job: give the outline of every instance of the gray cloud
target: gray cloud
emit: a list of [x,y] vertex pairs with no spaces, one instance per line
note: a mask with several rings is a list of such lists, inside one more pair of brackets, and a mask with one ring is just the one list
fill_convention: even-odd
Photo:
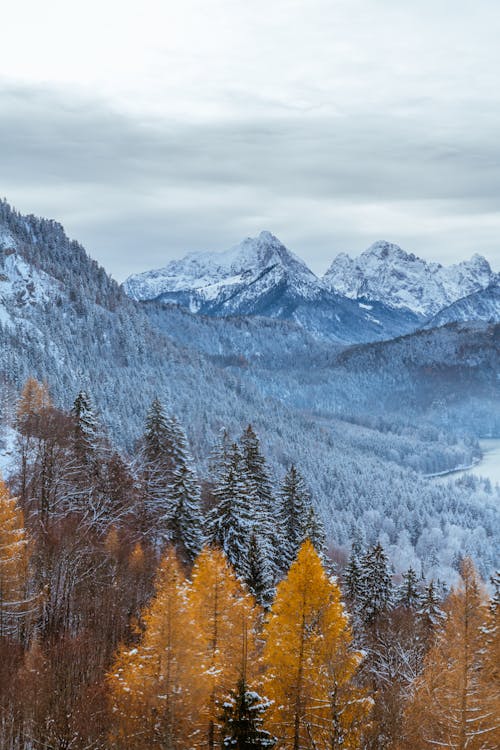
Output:
[[235,116],[204,122],[143,118],[118,112],[99,100],[86,100],[59,90],[11,86],[0,89],[0,170],[3,194],[21,210],[47,215],[62,221],[70,234],[83,242],[91,254],[120,280],[131,272],[157,266],[191,249],[221,249],[265,228],[272,230],[316,270],[322,270],[339,250],[359,251],[378,238],[390,239],[426,257],[449,262],[484,251],[495,267],[500,267],[500,154],[497,141],[499,104],[488,100],[472,108],[464,101],[442,102],[410,98],[383,112],[357,104],[344,111],[316,108],[265,107],[248,101],[248,117]]

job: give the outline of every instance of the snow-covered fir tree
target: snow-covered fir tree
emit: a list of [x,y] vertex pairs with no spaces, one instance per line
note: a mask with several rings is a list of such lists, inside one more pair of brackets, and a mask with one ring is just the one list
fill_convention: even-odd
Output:
[[403,575],[401,584],[398,589],[396,603],[404,607],[418,610],[421,600],[418,579],[414,570],[410,567]]
[[366,552],[361,561],[362,574],[360,591],[358,599],[360,613],[365,623],[372,624],[376,622],[380,615],[391,608],[393,600],[393,589],[387,556],[381,544],[377,543]]
[[283,531],[283,543],[280,554],[283,570],[287,570],[295,559],[299,549],[304,539],[304,526],[309,499],[303,478],[292,463],[284,478],[279,493],[281,505],[280,510],[280,521]]
[[246,582],[250,591],[253,595],[259,604],[265,607],[269,606],[272,600],[274,591],[273,584],[273,576],[268,561],[262,551],[260,540],[254,529],[250,536],[248,548]]
[[71,410],[71,415],[74,421],[74,434],[73,447],[78,460],[86,464],[90,463],[93,460],[103,438],[103,432],[98,419],[89,394],[85,391],[81,390],[76,397]]
[[230,457],[225,472],[220,476],[214,489],[214,494],[217,500],[216,504],[210,511],[207,518],[207,539],[210,544],[218,546],[225,554],[227,558],[238,574],[245,578],[248,574],[248,552],[251,530],[249,500],[247,488],[242,475],[242,458],[237,444],[233,444],[230,453]]
[[267,699],[263,698],[256,692],[250,689],[243,676],[238,681],[237,686],[224,701],[220,718],[222,737],[222,746],[228,750],[255,750],[273,747],[278,740],[263,728],[264,720],[264,715],[271,704]]
[[203,519],[200,500],[200,488],[193,470],[189,464],[181,464],[174,472],[172,482],[168,490],[169,499],[171,504],[168,521],[170,542],[175,546],[180,558],[191,564],[201,550],[204,541],[203,530]]
[[418,612],[419,619],[423,626],[426,633],[430,636],[434,631],[444,621],[445,614],[442,608],[442,599],[439,593],[439,589],[434,580],[430,580],[423,590],[420,601]]
[[343,574],[343,587],[345,596],[350,602],[355,603],[360,595],[362,587],[362,577],[361,554],[360,546],[354,543],[353,543],[348,561]]

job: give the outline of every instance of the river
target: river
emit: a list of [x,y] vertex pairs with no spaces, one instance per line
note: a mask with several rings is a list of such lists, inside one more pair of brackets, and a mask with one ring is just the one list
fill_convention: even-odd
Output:
[[461,470],[438,477],[434,478],[438,481],[447,481],[458,477],[464,474],[471,474],[490,479],[493,484],[500,483],[500,438],[481,439],[479,441],[483,455],[482,460],[469,469]]

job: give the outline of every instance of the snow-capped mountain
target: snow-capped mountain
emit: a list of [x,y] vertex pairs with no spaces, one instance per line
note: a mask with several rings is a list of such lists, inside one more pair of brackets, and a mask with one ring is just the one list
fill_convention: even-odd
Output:
[[484,289],[462,298],[439,312],[426,323],[426,328],[440,327],[449,323],[472,321],[500,322],[500,285],[493,285]]
[[461,298],[500,282],[500,276],[494,273],[486,259],[476,253],[470,260],[446,267],[438,263],[428,262],[405,251],[397,245],[382,241],[375,243],[355,259],[344,253],[338,254],[323,278],[324,284],[336,292],[352,299],[365,299],[382,302],[395,309],[407,309],[420,316],[429,317]]
[[291,320],[317,336],[344,343],[354,343],[385,339],[414,330],[422,320],[409,311],[394,310],[379,302],[370,303],[350,299],[333,291],[271,233],[265,231],[255,238],[248,238],[238,245],[223,253],[191,253],[181,260],[172,261],[165,268],[130,277],[124,284],[125,293],[137,301],[154,300],[179,304],[193,312],[215,317],[248,315],[279,319]]

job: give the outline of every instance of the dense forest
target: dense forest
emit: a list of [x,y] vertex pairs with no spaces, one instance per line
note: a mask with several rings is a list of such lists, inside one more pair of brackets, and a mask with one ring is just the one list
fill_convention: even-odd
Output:
[[352,546],[348,559],[325,533],[314,499],[298,465],[289,464],[281,476],[275,475],[253,426],[242,424],[237,437],[224,429],[204,460],[205,475],[198,474],[183,425],[156,397],[143,417],[143,434],[128,453],[115,449],[88,394],[82,389],[68,412],[53,405],[47,385],[30,378],[12,407],[15,462],[0,489],[0,747],[4,750],[125,750],[210,748],[371,749],[417,750],[434,747],[493,750],[500,744],[499,655],[499,575],[483,583],[470,557],[456,559],[460,575],[452,589],[412,567],[396,575],[381,540],[370,541],[354,524],[351,530]]

